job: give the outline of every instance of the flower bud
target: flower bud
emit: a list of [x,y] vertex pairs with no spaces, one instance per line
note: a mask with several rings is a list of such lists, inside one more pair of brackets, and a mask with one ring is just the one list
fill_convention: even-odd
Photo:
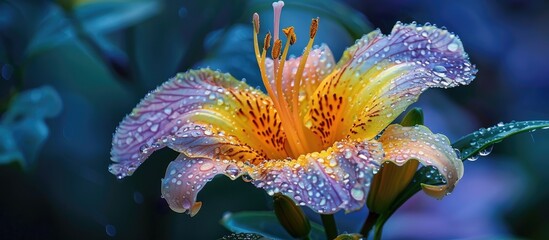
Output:
[[[399,195],[409,184],[412,180],[420,162],[416,160],[411,160],[400,166],[399,166],[391,162],[385,162],[374,177],[371,183],[371,188],[368,196],[367,203],[368,209],[372,212],[380,214],[384,213],[393,203]],[[401,125],[408,126],[422,125],[424,120],[422,110],[419,108],[414,108],[408,112],[402,120]]]
[[304,238],[308,236],[310,232],[311,227],[309,221],[300,207],[295,204],[295,202],[288,197],[280,193],[276,193],[273,197],[274,203],[274,210],[277,217],[280,223],[292,237],[297,238]]

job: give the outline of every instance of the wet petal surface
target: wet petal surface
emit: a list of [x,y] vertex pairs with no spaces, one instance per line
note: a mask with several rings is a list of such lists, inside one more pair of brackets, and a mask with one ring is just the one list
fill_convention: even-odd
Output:
[[165,176],[162,180],[161,189],[162,197],[165,198],[172,210],[179,213],[188,213],[193,217],[200,209],[202,203],[196,201],[197,193],[204,187],[206,183],[212,180],[217,174],[224,174],[234,179],[240,175],[240,168],[236,167],[236,162],[225,160],[225,161],[202,158],[188,158],[181,154],[178,158],[170,163],[167,168]]
[[459,180],[463,175],[463,163],[457,156],[446,136],[439,134],[433,134],[429,129],[424,126],[404,127],[396,124],[388,126],[382,135],[379,140],[383,145],[383,149],[385,152],[385,161],[390,161],[400,166],[412,159],[416,159],[425,166],[435,166],[446,180],[446,184],[438,186],[427,185],[423,185],[424,191],[429,195],[438,198],[444,197],[447,193],[451,192]]
[[259,162],[267,158],[282,158],[285,154],[284,150],[285,136],[280,120],[269,98],[260,91],[250,87],[244,83],[236,80],[228,74],[224,74],[207,69],[190,71],[176,76],[145,97],[132,112],[120,124],[113,138],[113,147],[111,151],[111,160],[117,163],[110,166],[110,171],[120,177],[131,175],[140,164],[155,150],[168,146],[191,157],[226,158],[232,160]]
[[281,160],[265,162],[248,171],[255,185],[266,190],[269,195],[279,192],[290,197],[302,206],[307,206],[319,213],[333,213],[340,210],[353,211],[362,207],[365,202],[373,172],[377,170],[383,155],[381,145],[375,141],[356,142],[347,140],[343,140],[324,151],[303,155],[293,160]]
[[440,87],[444,88],[467,84],[473,80],[476,69],[470,63],[459,38],[446,30],[437,28],[433,26],[421,26],[414,24],[405,25],[398,22],[389,36],[382,35],[379,30],[371,33],[358,40],[355,45],[347,50],[338,64],[335,71],[324,80],[313,95],[310,110],[305,118],[305,125],[315,132],[323,141],[324,145],[328,146],[337,140],[349,135],[358,138],[373,138],[412,103],[417,100],[420,93],[431,87]]

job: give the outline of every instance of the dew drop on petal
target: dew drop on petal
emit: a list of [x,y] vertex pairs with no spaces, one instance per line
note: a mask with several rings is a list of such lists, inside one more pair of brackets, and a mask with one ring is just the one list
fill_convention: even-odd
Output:
[[206,162],[208,163],[203,163],[205,164],[201,165],[199,169],[202,171],[206,171],[211,170],[214,166],[215,165],[209,162]]
[[355,186],[351,191],[351,195],[355,200],[360,201],[364,199],[364,191],[359,187],[361,186]]
[[251,182],[253,179],[248,175],[246,174],[242,176],[242,180],[245,182]]
[[[231,164],[227,166],[225,170],[225,174],[232,180],[236,179],[240,173],[240,168],[232,164]],[[243,180],[246,181],[244,178],[244,176],[243,175]]]
[[156,132],[158,130],[159,126],[158,124],[155,124],[151,126],[150,129],[152,132]]
[[449,51],[453,52],[457,50],[458,49],[458,45],[455,43],[450,43],[447,47]]

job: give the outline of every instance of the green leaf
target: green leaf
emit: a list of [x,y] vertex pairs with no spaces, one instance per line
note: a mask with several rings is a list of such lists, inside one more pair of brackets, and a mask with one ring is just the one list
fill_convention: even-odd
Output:
[[519,122],[500,123],[492,127],[486,128],[487,129],[482,128],[477,131],[463,137],[451,145],[455,148],[459,150],[461,154],[460,158],[464,160],[476,155],[481,151],[488,148],[493,144],[498,143],[507,138],[516,134],[524,132],[531,132],[540,129],[549,129],[549,121],[523,121]]
[[424,117],[423,112],[421,108],[413,108],[408,112],[402,120],[400,124],[403,126],[408,126],[423,125],[424,121]]
[[[248,211],[250,212],[228,213],[222,218],[221,223],[224,227],[233,232],[238,233],[254,233],[259,234],[268,238],[285,239],[293,239],[280,224],[274,212],[268,211]],[[325,235],[323,227],[318,224],[311,222],[311,228],[310,239],[324,239]]]
[[[89,34],[93,35],[97,38],[100,35],[123,29],[133,25],[160,12],[161,8],[160,2],[156,1],[124,1],[120,2],[100,2],[87,4],[77,7],[73,12],[75,17]],[[25,56],[32,57],[75,39],[77,33],[71,23],[66,17],[65,13],[59,9],[52,9],[47,17],[45,17],[40,27],[33,37],[25,52]]]

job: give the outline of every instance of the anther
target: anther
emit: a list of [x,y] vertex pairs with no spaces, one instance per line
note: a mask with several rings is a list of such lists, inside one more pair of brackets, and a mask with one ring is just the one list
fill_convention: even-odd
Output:
[[313,18],[311,23],[310,30],[310,37],[311,39],[315,38],[317,32],[318,26],[318,24],[319,18]]
[[289,40],[291,45],[293,45],[296,41],[296,35],[294,31],[294,27],[290,27],[292,26],[289,27],[282,30],[283,32]]
[[280,39],[277,39],[274,43],[271,54],[272,54],[271,56],[273,60],[275,59],[279,59],[281,52],[281,47],[282,43]]
[[270,46],[271,38],[271,34],[269,33],[267,33],[264,40],[264,50],[266,51]]
[[260,27],[259,17],[258,13],[254,13],[253,16],[253,22],[254,30],[256,34],[259,33]]

